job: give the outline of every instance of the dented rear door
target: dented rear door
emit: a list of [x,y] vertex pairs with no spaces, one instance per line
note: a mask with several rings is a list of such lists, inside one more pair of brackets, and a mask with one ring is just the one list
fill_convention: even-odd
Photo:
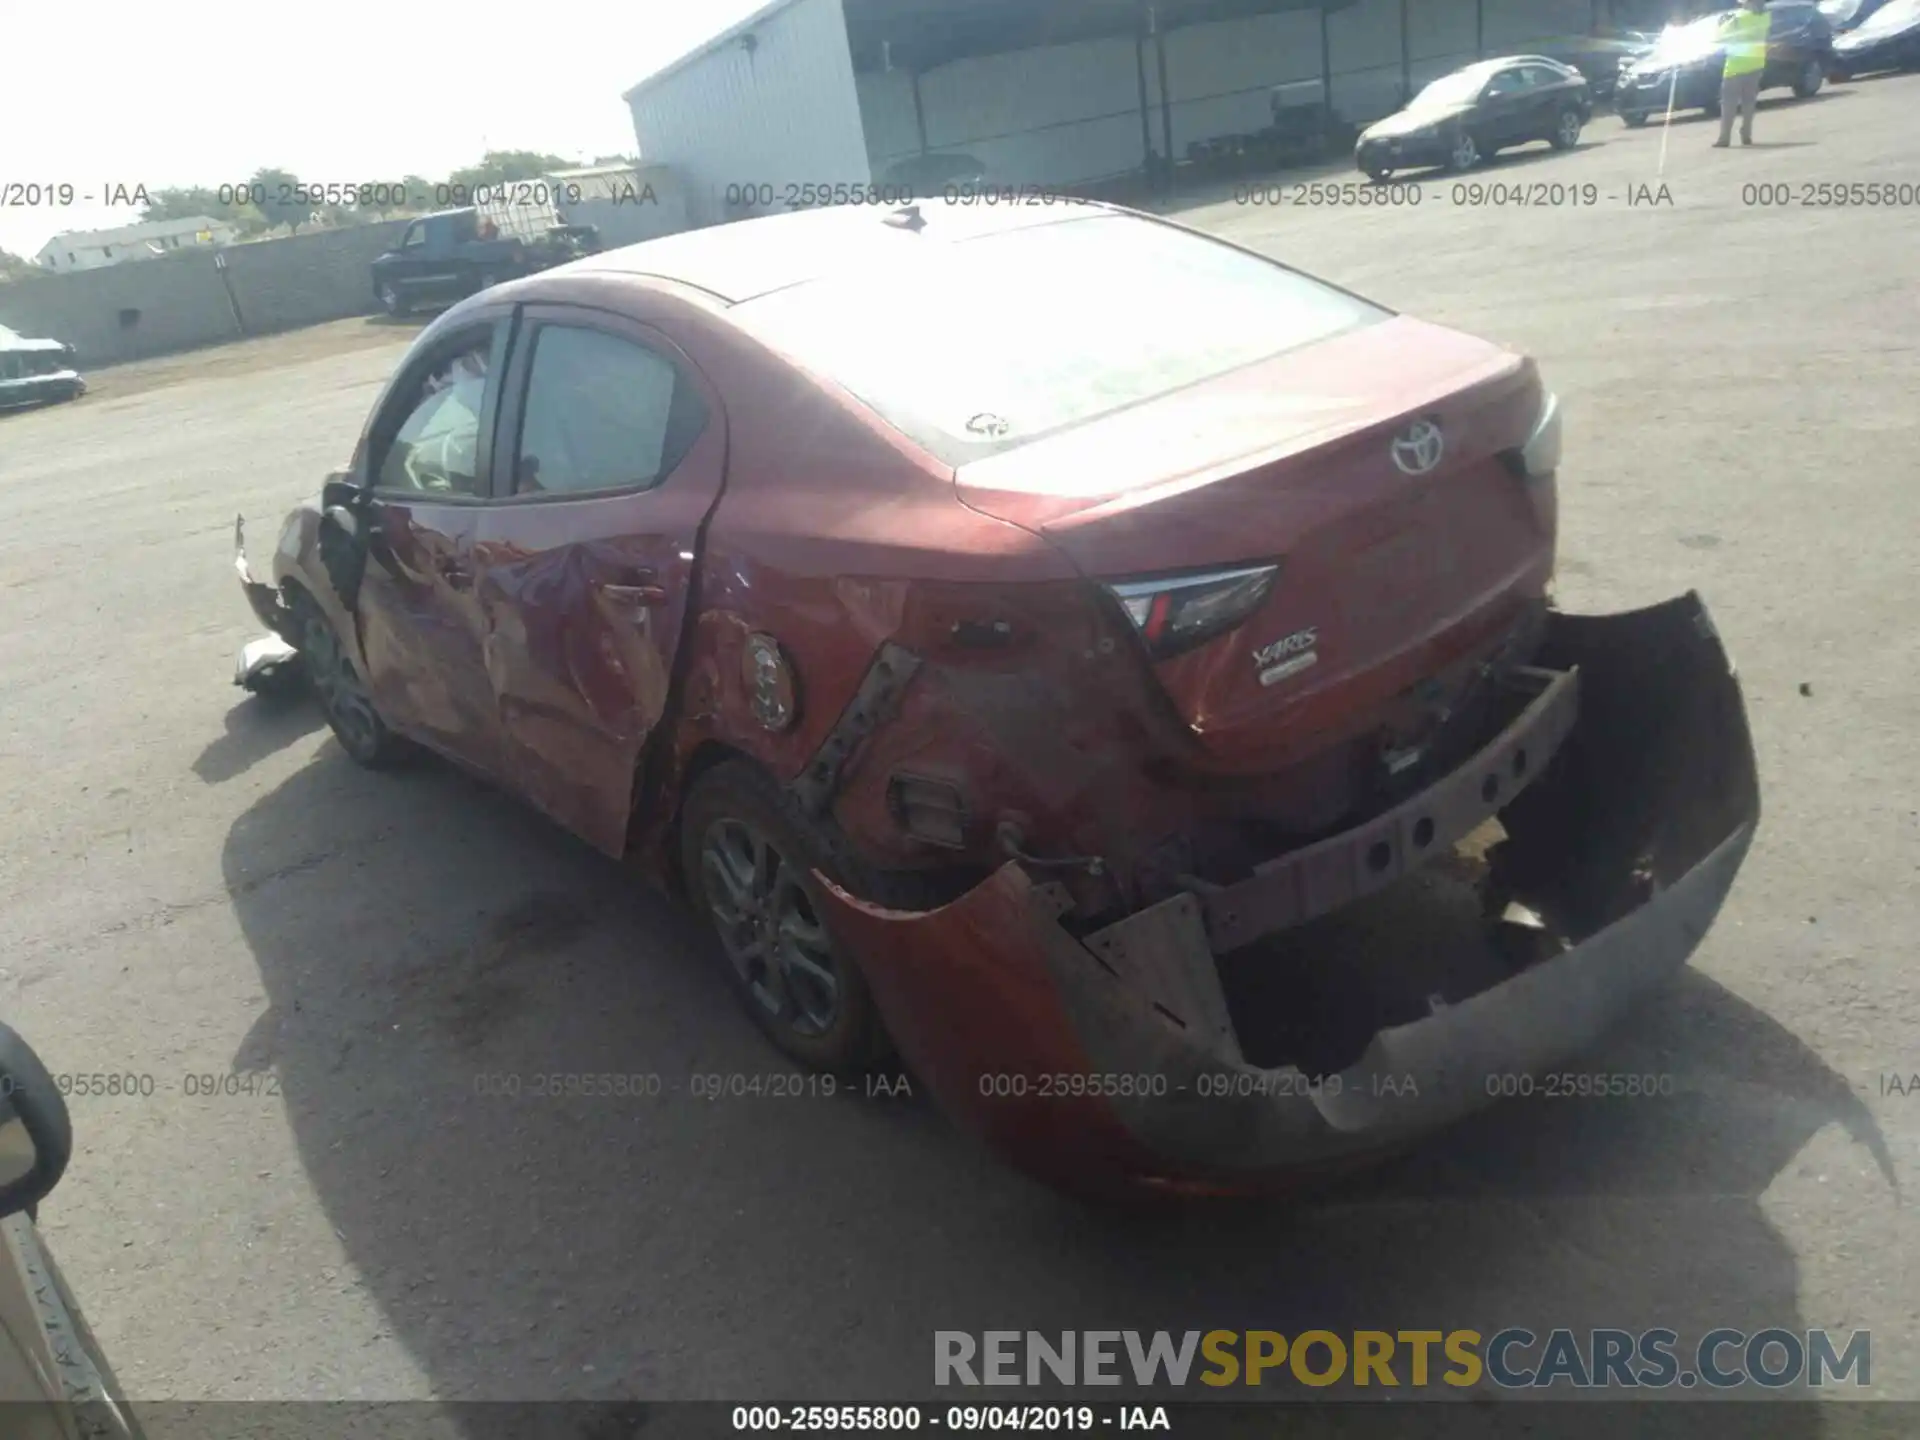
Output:
[[725,426],[719,395],[664,333],[606,312],[570,306],[529,306],[508,368],[494,497],[475,548],[478,593],[486,625],[486,665],[503,736],[506,781],[546,813],[610,855],[624,850],[639,758],[667,703],[675,657],[688,610],[703,525],[720,496],[724,478]]

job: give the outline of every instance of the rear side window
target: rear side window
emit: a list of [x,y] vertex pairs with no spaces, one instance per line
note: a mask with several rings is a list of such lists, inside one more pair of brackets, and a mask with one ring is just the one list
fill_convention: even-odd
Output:
[[536,332],[514,474],[514,494],[577,493],[649,488],[660,484],[682,460],[706,424],[706,410],[698,395],[670,359],[632,341],[597,330],[549,323]]
[[954,465],[1017,445],[1389,316],[1388,311],[1266,259],[1179,229],[1132,217],[1102,213],[948,244],[933,241],[898,264],[812,281],[744,302],[729,313],[743,328],[818,375],[833,380],[929,451]]

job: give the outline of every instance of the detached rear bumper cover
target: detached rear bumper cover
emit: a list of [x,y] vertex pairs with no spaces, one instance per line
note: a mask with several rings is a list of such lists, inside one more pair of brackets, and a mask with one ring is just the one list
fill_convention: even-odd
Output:
[[1379,1030],[1360,1059],[1336,1077],[1257,1068],[1243,1058],[1222,993],[1199,903],[1182,896],[1080,942],[1058,923],[1064,898],[1011,863],[951,905],[925,913],[888,912],[830,890],[828,922],[858,956],[901,1051],[950,1113],[1027,1169],[1060,1182],[1180,1180],[1234,1187],[1391,1148],[1489,1104],[1490,1076],[1535,1075],[1578,1055],[1685,963],[1717,915],[1754,836],[1760,807],[1752,746],[1739,686],[1700,599],[1692,594],[1647,610],[1606,617],[1552,616],[1538,665],[1578,673],[1579,717],[1550,770],[1499,815],[1514,854],[1516,896],[1553,917],[1571,946],[1425,1018]]

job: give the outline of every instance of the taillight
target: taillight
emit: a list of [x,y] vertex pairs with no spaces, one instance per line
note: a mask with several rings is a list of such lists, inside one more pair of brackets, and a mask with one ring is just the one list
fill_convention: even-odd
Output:
[[1194,647],[1240,624],[1266,601],[1278,574],[1278,564],[1111,584],[1106,587],[1130,619],[1155,659],[1162,659]]
[[1511,465],[1524,479],[1543,480],[1553,477],[1561,460],[1562,446],[1562,429],[1560,408],[1557,396],[1549,393],[1544,396],[1541,411],[1526,442],[1515,451],[1509,452]]

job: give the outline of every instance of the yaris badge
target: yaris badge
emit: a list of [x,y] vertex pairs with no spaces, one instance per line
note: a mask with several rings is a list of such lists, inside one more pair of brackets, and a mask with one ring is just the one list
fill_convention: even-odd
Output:
[[1416,422],[1394,439],[1391,448],[1393,463],[1406,475],[1421,475],[1427,473],[1437,466],[1444,452],[1444,440],[1439,426],[1431,421],[1423,420]]

